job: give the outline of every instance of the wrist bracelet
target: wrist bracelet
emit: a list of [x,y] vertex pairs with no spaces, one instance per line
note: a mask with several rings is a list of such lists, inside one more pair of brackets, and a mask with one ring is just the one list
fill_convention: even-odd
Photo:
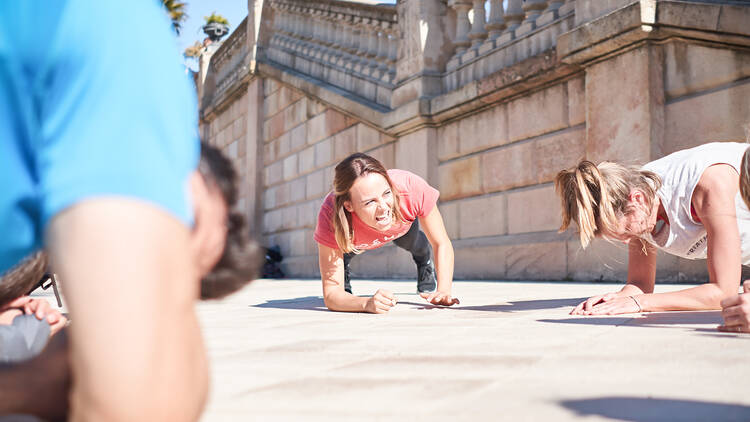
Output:
[[643,311],[643,309],[641,305],[637,299],[632,295],[630,296],[629,296],[636,304],[638,306],[638,310],[637,312],[639,313]]

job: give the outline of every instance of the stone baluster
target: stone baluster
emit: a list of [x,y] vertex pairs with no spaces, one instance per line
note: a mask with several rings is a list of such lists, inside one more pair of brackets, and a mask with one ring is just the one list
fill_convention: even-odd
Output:
[[274,33],[269,42],[270,46],[279,47],[282,45],[283,34],[282,36],[281,9],[282,5],[280,4],[273,3],[271,7],[274,11],[275,16],[273,26]]
[[380,77],[387,74],[388,64],[387,65],[389,41],[388,38],[388,30],[390,26],[390,22],[383,22],[381,28],[378,32],[378,51],[377,55],[375,59],[378,65],[377,70]]
[[467,35],[472,41],[472,49],[478,49],[484,41],[487,36],[487,32],[485,28],[486,23],[485,0],[473,0],[473,22],[471,32]]
[[315,10],[313,14],[312,24],[313,26],[313,40],[314,46],[311,55],[316,58],[320,58],[324,52],[324,48],[322,43],[323,33],[323,24],[322,16],[324,12],[320,10]]
[[378,35],[381,22],[374,19],[371,21],[371,25],[368,32],[368,39],[369,39],[366,56],[367,56],[367,67],[366,74],[372,74],[378,66],[377,60],[375,59],[378,53]]
[[465,52],[471,44],[468,35],[470,27],[470,22],[468,18],[468,13],[472,6],[471,2],[459,0],[455,0],[449,5],[455,10],[456,16],[456,29],[455,38],[453,42],[455,49],[455,53],[458,57]]
[[293,35],[291,28],[291,24],[290,20],[291,16],[290,14],[289,5],[284,4],[280,7],[278,16],[279,18],[279,27],[278,29],[280,33],[280,46],[284,48],[289,48],[292,42],[291,36]]
[[389,43],[389,49],[388,56],[387,60],[389,68],[389,81],[393,82],[396,76],[396,65],[398,57],[399,33],[396,29],[390,33],[388,37]]
[[330,61],[331,64],[337,65],[344,53],[344,49],[346,32],[345,16],[341,13],[336,13],[332,15],[331,28],[332,50]]
[[343,15],[341,23],[343,25],[341,43],[340,48],[341,52],[337,63],[339,66],[346,67],[348,62],[352,61],[352,53],[356,50],[352,50],[354,38],[354,30],[353,26],[354,16]]
[[506,24],[504,19],[503,0],[490,0],[490,18],[486,26],[486,27],[489,32],[488,39],[493,40],[499,36],[506,27]]
[[294,41],[291,47],[293,51],[297,52],[301,52],[305,45],[304,35],[305,27],[305,21],[301,13],[301,8],[297,7],[292,8],[293,18],[293,23]]
[[549,1],[549,4],[545,12],[551,11],[556,12],[565,2],[565,0],[552,0],[554,1]]
[[366,56],[369,42],[368,25],[371,18],[361,17],[356,28],[358,29],[356,38],[357,48],[355,52],[356,57],[354,61],[353,60],[354,65],[353,69],[357,72],[360,72],[366,64],[367,60]]
[[507,30],[513,32],[518,28],[523,21],[525,15],[522,6],[522,0],[508,0],[508,5],[504,17],[507,26]]
[[535,22],[540,15],[547,7],[547,0],[524,0],[523,9],[526,14],[526,18],[524,22]]

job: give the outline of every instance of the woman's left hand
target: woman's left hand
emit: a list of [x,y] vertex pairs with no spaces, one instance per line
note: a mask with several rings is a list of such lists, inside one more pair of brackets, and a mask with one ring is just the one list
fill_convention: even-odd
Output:
[[449,292],[448,293],[437,291],[432,293],[420,293],[420,296],[429,302],[434,305],[451,306],[455,304],[459,304],[460,302],[457,298],[453,298]]
[[591,310],[582,312],[583,315],[612,315],[634,313],[642,312],[642,309],[633,297],[627,296],[619,297],[613,298],[605,302],[602,302],[592,307]]

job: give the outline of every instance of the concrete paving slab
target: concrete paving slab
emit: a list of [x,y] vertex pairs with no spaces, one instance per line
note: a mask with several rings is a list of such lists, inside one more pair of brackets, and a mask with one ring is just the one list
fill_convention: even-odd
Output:
[[[352,281],[355,294],[368,295],[383,287],[395,292],[400,303],[387,315],[337,313],[325,310],[319,280],[259,280],[235,295],[220,302],[201,303],[198,308],[212,365],[212,393],[203,421],[266,420],[522,420],[649,421],[675,420],[750,421],[750,336],[715,332],[721,320],[719,312],[682,312],[639,314],[604,317],[573,317],[567,314],[578,301],[595,294],[619,289],[620,285],[553,282],[456,282],[454,292],[462,302],[454,308],[433,307],[414,294],[415,281]],[[670,291],[686,287],[678,285],[657,285],[657,291]]]

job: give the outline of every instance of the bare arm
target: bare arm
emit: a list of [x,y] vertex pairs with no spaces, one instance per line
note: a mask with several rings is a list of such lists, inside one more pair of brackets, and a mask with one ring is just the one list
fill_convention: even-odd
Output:
[[71,316],[75,322],[70,331],[72,377],[74,381],[70,398],[72,421],[196,420],[204,406],[208,384],[207,363],[193,303],[198,296],[198,275],[189,263],[188,228],[167,213],[151,205],[136,200],[107,198],[84,201],[66,210],[53,219],[46,233],[52,259],[63,280]]
[[708,246],[707,261],[709,276],[709,283],[675,292],[646,295],[642,298],[643,309],[651,311],[678,310],[697,310],[720,309],[721,300],[732,295],[736,295],[739,287],[741,275],[741,256],[739,232],[737,224],[734,198],[738,190],[738,173],[729,165],[715,165],[707,168],[694,191],[692,203],[695,210],[706,229]]
[[[437,279],[437,291],[431,295],[427,295],[428,300],[435,303],[451,305],[459,301],[451,298],[451,294],[454,266],[454,252],[451,241],[444,226],[443,220],[436,205],[427,216],[419,219],[422,228],[433,249]],[[435,302],[436,297],[441,299]]]
[[318,243],[319,257],[319,264],[323,288],[324,301],[328,309],[333,311],[383,313],[388,311],[395,303],[395,298],[391,292],[383,289],[378,290],[373,297],[368,298],[352,295],[344,290],[344,265],[342,252],[338,249],[334,249]]

